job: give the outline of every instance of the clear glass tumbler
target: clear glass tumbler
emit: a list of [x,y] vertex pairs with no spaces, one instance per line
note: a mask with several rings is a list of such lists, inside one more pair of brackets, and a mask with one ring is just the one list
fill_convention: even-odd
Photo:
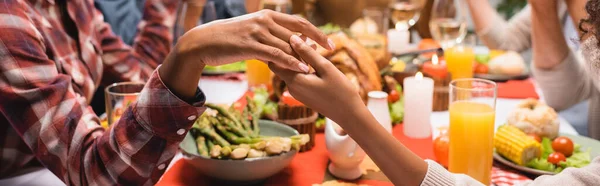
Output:
[[108,122],[108,127],[119,119],[122,115],[129,105],[133,104],[142,90],[145,84],[141,83],[131,82],[124,82],[120,83],[115,83],[105,88],[105,101],[106,111]]
[[449,110],[450,120],[449,137],[450,141],[449,150],[449,171],[455,173],[461,173],[470,176],[486,185],[490,185],[491,177],[493,146],[493,140],[495,124],[495,107],[497,95],[497,84],[488,80],[468,78],[455,80],[450,83],[450,101]]

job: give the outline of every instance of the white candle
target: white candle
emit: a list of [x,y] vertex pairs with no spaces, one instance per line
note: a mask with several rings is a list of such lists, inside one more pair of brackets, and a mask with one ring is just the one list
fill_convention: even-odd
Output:
[[415,77],[408,77],[404,79],[404,106],[405,110],[404,117],[404,134],[409,137],[414,138],[428,138],[431,134],[431,128],[430,117],[432,110],[432,103],[434,82],[431,78],[423,77],[422,73],[419,71]]
[[388,51],[392,53],[400,53],[408,46],[410,34],[408,30],[395,29],[391,29],[387,31],[388,43]]

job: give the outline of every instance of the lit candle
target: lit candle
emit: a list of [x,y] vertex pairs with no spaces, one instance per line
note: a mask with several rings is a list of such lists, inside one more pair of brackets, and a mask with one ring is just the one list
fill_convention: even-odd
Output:
[[431,62],[428,62],[424,63],[422,68],[424,73],[430,76],[438,78],[446,78],[448,71],[446,65],[439,62],[439,60],[437,54],[434,54],[432,57]]
[[410,33],[407,29],[402,29],[397,27],[396,29],[392,29],[388,30],[387,34],[388,42],[388,51],[392,53],[396,53],[396,54],[400,53],[408,47],[405,47],[409,45]]
[[423,73],[419,72],[413,77],[404,78],[404,106],[405,110],[403,127],[405,135],[412,138],[427,138],[431,136],[431,128],[430,117],[432,110],[432,103],[434,82],[431,78],[423,77]]

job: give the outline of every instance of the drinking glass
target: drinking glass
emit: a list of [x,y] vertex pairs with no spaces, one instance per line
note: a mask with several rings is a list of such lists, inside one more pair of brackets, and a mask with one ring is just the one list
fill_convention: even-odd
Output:
[[431,18],[429,24],[431,33],[434,40],[438,41],[444,49],[451,47],[457,44],[462,42],[465,37],[467,33],[467,5],[465,0],[435,0],[431,13]]
[[105,88],[105,103],[107,115],[108,122],[108,126],[119,120],[122,115],[129,105],[133,104],[142,90],[145,84],[141,83],[131,82],[123,82],[121,83],[115,83]]
[[497,93],[497,85],[491,81],[480,79],[467,78],[452,81],[450,84],[450,101],[449,112],[450,118],[449,137],[450,141],[449,148],[449,172],[465,174],[481,182],[486,185],[490,185],[491,177],[494,127],[495,119],[495,108]]
[[454,47],[444,49],[444,56],[449,73],[450,72],[452,80],[463,78],[473,78],[473,65],[475,58],[475,54],[472,47],[465,45],[452,46]]
[[[374,7],[368,7],[363,10],[363,19],[365,20],[364,29],[361,33],[370,34],[380,34],[385,35],[387,32],[389,25],[389,12],[388,10],[384,8]],[[376,27],[372,27],[368,24],[365,23],[370,22],[374,22]]]
[[389,6],[390,12],[390,17],[392,21],[395,25],[395,28],[399,30],[407,30],[414,25],[415,25],[419,18],[421,9],[425,6],[425,0],[392,0]]

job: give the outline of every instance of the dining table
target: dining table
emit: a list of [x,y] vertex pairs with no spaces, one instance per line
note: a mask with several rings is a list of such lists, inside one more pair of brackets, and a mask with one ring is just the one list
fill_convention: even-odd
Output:
[[[367,170],[360,179],[351,181],[338,180],[327,171],[329,160],[328,153],[325,143],[325,137],[323,133],[317,133],[314,138],[315,145],[311,150],[297,154],[287,168],[277,174],[259,183],[259,185],[288,185],[293,186],[316,185],[329,181],[335,180],[343,182],[349,182],[362,185],[393,185],[381,171],[373,170]],[[515,80],[502,83],[498,83],[498,97],[496,103],[496,115],[495,122],[496,128],[504,124],[511,111],[522,101],[527,98],[543,99],[543,96],[531,78],[526,80]],[[248,92],[248,85],[242,73],[233,76],[223,77],[219,76],[211,77],[204,77],[199,86],[204,92],[209,103],[222,104],[232,104],[237,101]],[[420,139],[410,138],[404,135],[402,124],[395,124],[392,130],[392,135],[409,149],[423,159],[435,160],[433,142],[440,129],[449,126],[449,114],[446,110],[442,112],[432,112],[431,117],[432,133],[431,137]],[[189,163],[185,159],[179,152],[172,161],[167,170],[157,185],[220,185],[212,179],[200,173]],[[534,176],[524,174],[494,162],[492,173],[492,183],[499,186],[504,185],[511,185],[530,181]],[[565,134],[578,135],[575,129],[564,118],[560,118],[559,132]]]

